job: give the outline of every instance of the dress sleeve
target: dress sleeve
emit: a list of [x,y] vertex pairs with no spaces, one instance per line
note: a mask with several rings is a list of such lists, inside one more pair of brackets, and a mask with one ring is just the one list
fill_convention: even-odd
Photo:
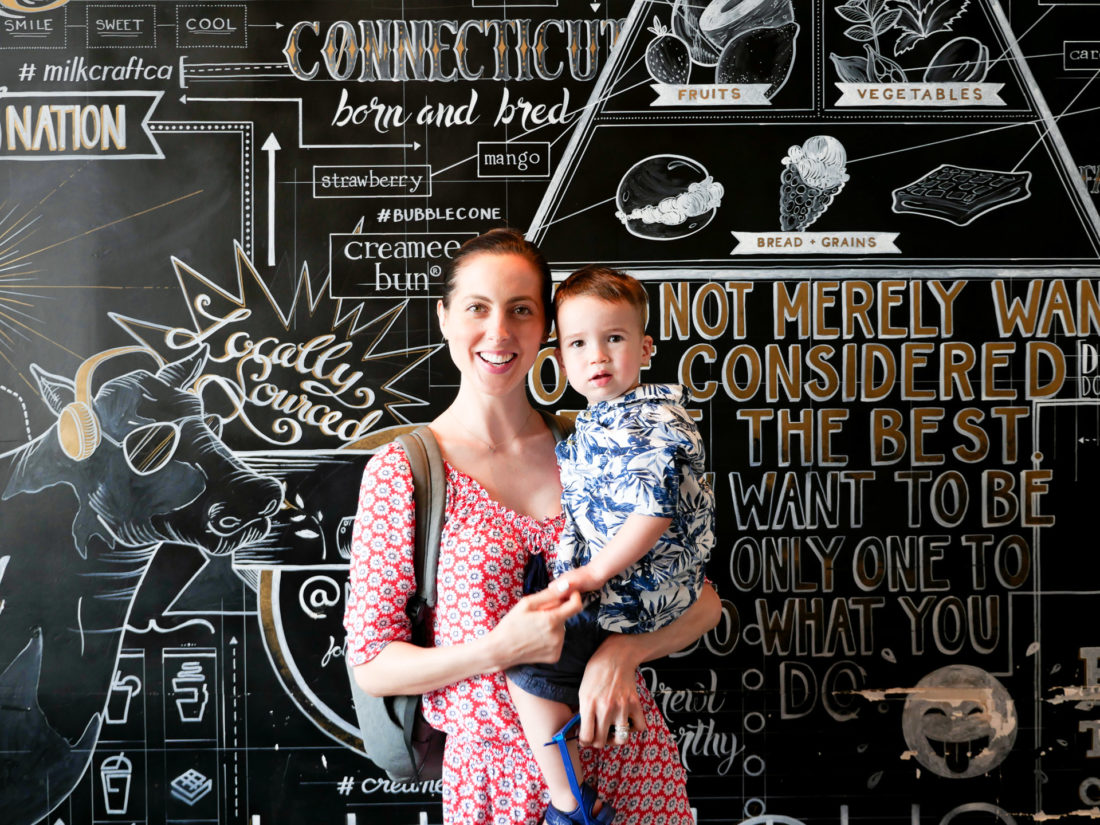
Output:
[[415,589],[413,532],[415,527],[415,513],[411,470],[401,446],[392,443],[368,462],[361,483],[352,539],[349,579],[344,624],[347,634],[347,658],[352,666],[368,663],[391,641],[407,641],[411,639],[411,627],[404,607]]

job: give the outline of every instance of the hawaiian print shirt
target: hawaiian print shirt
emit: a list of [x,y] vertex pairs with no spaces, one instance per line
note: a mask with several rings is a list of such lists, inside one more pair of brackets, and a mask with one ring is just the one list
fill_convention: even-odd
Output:
[[646,632],[662,627],[680,616],[696,599],[704,581],[704,566],[714,545],[714,496],[704,477],[704,450],[698,430],[681,405],[683,388],[673,385],[642,385],[621,396],[592,405],[578,415],[574,434],[557,446],[566,523],[558,550],[555,574],[584,564],[612,538],[631,513],[673,519],[669,528],[648,554],[605,585],[600,594],[598,622],[604,629],[624,633]]

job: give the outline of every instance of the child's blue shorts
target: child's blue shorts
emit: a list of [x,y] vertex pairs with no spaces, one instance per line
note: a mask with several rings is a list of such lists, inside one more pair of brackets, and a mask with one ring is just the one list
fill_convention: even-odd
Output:
[[561,658],[554,664],[538,663],[519,665],[507,670],[507,676],[516,685],[527,693],[574,707],[579,704],[578,691],[587,662],[599,646],[610,633],[599,626],[596,620],[600,604],[597,600],[589,604],[579,613],[567,620]]

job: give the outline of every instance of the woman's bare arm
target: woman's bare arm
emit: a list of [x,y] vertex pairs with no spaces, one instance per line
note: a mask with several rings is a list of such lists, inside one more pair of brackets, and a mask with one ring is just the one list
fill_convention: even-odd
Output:
[[484,673],[498,672],[517,664],[529,662],[554,662],[560,657],[566,619],[581,610],[581,597],[575,593],[567,596],[549,589],[521,599],[489,634],[460,644],[427,648],[400,641],[391,642],[371,661],[354,668],[355,680],[365,692],[376,696],[423,693]]
[[580,710],[581,716],[580,739],[583,745],[601,748],[607,743],[610,726],[630,720],[635,730],[645,730],[644,717],[635,682],[635,673],[641,664],[682,650],[718,624],[722,615],[721,601],[713,587],[705,586],[691,607],[675,621],[653,632],[637,634],[613,634],[603,642],[587,664],[580,689]]

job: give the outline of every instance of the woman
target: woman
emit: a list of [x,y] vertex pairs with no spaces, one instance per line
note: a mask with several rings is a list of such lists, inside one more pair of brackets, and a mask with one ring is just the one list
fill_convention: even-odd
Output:
[[[438,571],[438,600],[433,623],[435,648],[412,646],[404,606],[413,589],[411,472],[400,448],[391,444],[372,458],[364,475],[354,533],[347,612],[348,655],[359,684],[372,695],[427,692],[426,719],[448,733],[443,776],[444,821],[456,825],[537,825],[549,801],[509,697],[502,671],[519,662],[554,662],[560,656],[564,621],[582,606],[576,593],[565,599],[553,589],[521,598],[524,564],[531,553],[552,553],[563,522],[554,439],[526,395],[526,377],[549,331],[550,271],[538,250],[512,230],[495,230],[466,242],[450,266],[436,314],[461,378],[455,401],[431,425],[447,465],[448,495]],[[595,749],[587,754],[586,775],[596,778],[599,795],[618,811],[616,823],[634,823],[647,811],[655,824],[688,825],[691,821],[676,745],[636,672],[641,663],[681,649],[717,623],[721,609],[716,595],[709,588],[680,620],[655,633],[611,637],[590,661],[581,686],[581,743]],[[607,748],[610,725],[631,724],[635,732],[626,743]]]

